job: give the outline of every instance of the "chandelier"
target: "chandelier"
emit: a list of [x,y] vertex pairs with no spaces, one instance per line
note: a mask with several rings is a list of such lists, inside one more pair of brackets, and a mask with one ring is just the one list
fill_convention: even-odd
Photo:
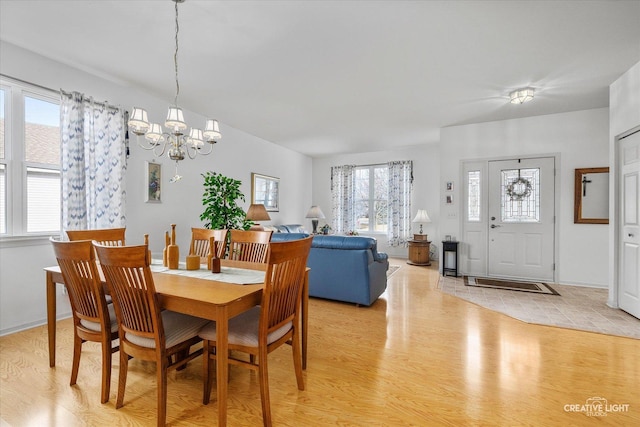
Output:
[[[165,125],[166,131],[157,123],[149,123],[147,112],[144,108],[134,107],[128,123],[129,128],[137,137],[138,146],[146,150],[152,150],[156,156],[161,157],[166,151],[169,158],[176,162],[176,172],[169,182],[176,182],[182,178],[178,173],[178,162],[185,158],[185,154],[191,159],[195,159],[198,154],[207,155],[211,153],[214,145],[221,137],[218,120],[206,119],[204,130],[192,127],[187,136],[185,132],[187,128],[182,109],[178,105],[178,97],[180,90],[178,75],[178,36],[179,32],[178,11],[178,3],[182,3],[186,0],[171,0],[175,5],[175,42],[174,61],[176,92],[173,106],[169,107]],[[208,151],[203,150],[206,142],[210,146]]]

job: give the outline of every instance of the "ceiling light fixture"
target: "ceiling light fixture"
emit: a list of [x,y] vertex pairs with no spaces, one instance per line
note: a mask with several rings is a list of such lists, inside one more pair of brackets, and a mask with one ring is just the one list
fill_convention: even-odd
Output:
[[514,104],[522,104],[529,101],[533,99],[534,95],[534,89],[530,87],[518,89],[509,94],[510,98],[510,102]]
[[[145,150],[153,150],[154,154],[159,157],[163,155],[168,147],[168,157],[176,162],[176,171],[175,176],[171,178],[170,182],[176,182],[182,178],[177,171],[178,162],[185,158],[185,152],[190,159],[195,159],[198,154],[207,155],[212,152],[214,144],[222,137],[219,128],[218,120],[207,119],[204,130],[192,127],[188,135],[184,135],[188,125],[184,121],[183,111],[178,105],[178,97],[180,90],[178,75],[178,35],[179,31],[178,14],[178,3],[182,3],[186,0],[171,0],[175,5],[175,43],[174,60],[176,91],[174,105],[169,107],[165,126],[168,130],[164,132],[160,124],[148,122],[147,110],[135,106],[128,122],[129,129],[137,136],[138,145]],[[205,142],[211,145],[208,152],[201,151]],[[145,135],[142,143],[140,136]]]

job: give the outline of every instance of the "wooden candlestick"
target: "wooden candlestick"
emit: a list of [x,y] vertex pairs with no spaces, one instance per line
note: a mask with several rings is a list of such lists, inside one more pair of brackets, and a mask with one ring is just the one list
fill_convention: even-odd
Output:
[[163,250],[163,266],[166,267],[168,266],[168,261],[167,254],[170,243],[169,233],[167,232],[165,232],[165,246]]
[[221,263],[219,258],[217,254],[215,242],[213,237],[210,237],[210,257],[211,255],[209,266],[212,273],[220,273],[221,269]]
[[168,269],[178,269],[179,265],[179,248],[176,244],[176,234],[175,230],[176,224],[171,224],[171,243],[168,247],[167,254]]
[[[144,243],[149,249],[149,234],[144,234]],[[152,260],[152,255],[151,250],[148,250],[148,263],[151,264]]]

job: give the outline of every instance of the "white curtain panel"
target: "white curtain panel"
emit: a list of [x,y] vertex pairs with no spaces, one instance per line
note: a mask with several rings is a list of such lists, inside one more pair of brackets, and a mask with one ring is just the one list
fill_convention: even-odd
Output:
[[411,211],[412,189],[413,176],[412,173],[412,161],[394,161],[388,163],[389,182],[388,207],[388,227],[387,232],[388,242],[390,246],[396,246],[405,245],[411,236]]
[[345,165],[343,166],[336,166],[331,168],[332,213],[333,221],[333,228],[336,233],[342,233],[355,229],[356,220],[355,217],[355,165]]
[[125,185],[126,163],[125,128],[124,111],[120,108],[96,102],[80,93],[67,93],[61,90],[61,185],[62,207],[62,229],[93,229],[125,227]]

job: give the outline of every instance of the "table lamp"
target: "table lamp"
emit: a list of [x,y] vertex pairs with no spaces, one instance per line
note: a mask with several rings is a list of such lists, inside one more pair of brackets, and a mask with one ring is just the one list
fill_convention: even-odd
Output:
[[[251,204],[247,212],[246,217],[247,220],[256,221],[267,221],[271,219],[263,204]],[[264,230],[264,227],[260,226],[259,224],[255,223],[249,230]]]
[[412,222],[420,224],[419,234],[414,234],[414,240],[428,240],[427,235],[423,233],[423,223],[430,223],[431,221],[428,215],[426,210],[418,210],[416,215]]
[[312,219],[312,223],[313,229],[312,233],[317,234],[318,219],[322,219],[326,218],[319,206],[313,205],[309,210],[304,218],[308,218]]

